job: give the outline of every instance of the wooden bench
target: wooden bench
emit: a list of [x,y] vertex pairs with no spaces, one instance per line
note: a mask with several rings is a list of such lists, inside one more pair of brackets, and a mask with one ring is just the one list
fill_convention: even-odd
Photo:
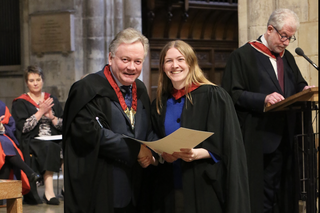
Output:
[[0,180],[0,200],[6,199],[7,201],[7,213],[21,213],[23,212],[22,201],[22,192],[21,194],[22,188],[22,184],[21,180]]

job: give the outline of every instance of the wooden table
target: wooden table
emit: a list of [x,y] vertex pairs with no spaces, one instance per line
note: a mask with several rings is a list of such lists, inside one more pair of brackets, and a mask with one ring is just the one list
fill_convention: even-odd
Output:
[[21,194],[22,188],[22,184],[21,180],[0,180],[0,200],[6,199],[7,201],[7,213],[21,213],[23,212],[22,201],[22,192]]

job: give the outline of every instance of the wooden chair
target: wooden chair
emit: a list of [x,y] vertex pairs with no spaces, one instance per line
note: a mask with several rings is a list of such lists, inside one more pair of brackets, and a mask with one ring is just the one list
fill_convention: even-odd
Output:
[[1,187],[0,194],[0,200],[6,199],[7,201],[7,213],[21,213],[23,212],[22,199],[22,195],[21,191],[22,187],[22,181],[20,180],[0,180],[0,189]]

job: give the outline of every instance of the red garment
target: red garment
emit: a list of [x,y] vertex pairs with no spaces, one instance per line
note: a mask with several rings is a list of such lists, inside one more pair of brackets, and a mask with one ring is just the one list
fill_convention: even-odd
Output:
[[[31,98],[28,94],[24,93],[26,94],[23,94],[20,96],[14,99],[13,102],[17,100],[18,99],[23,99],[31,103],[37,108],[39,107],[37,103],[36,104],[32,98],[31,100]],[[44,99],[45,100],[50,97],[50,94],[45,92]]]
[[[127,105],[126,104],[123,96],[121,92],[119,87],[113,78],[111,72],[109,68],[109,66],[105,66],[104,70],[104,74],[107,79],[112,87],[116,93],[120,104],[122,108],[125,111],[127,109]],[[138,110],[137,109],[137,87],[135,81],[132,85],[132,104],[131,106],[134,111]]]
[[[183,96],[186,95],[185,87],[183,88],[179,90],[178,90],[174,88],[173,87],[172,95],[175,99],[176,100],[177,100]],[[199,87],[199,85],[192,84],[191,88],[189,88],[189,92],[191,92]]]
[[[30,186],[29,181],[25,173],[21,170],[22,189],[22,193],[23,195],[27,194],[30,190]],[[5,116],[3,120],[1,122],[4,126],[8,123],[11,116],[11,115],[7,107],[5,107]],[[1,143],[0,144],[0,169],[1,169],[5,162],[5,158],[6,156],[3,150]],[[5,134],[3,134],[3,136],[8,138],[12,143],[15,148],[18,152],[22,160],[24,160],[23,155],[20,149],[18,148],[13,140]],[[13,179],[13,170],[11,170],[9,179]]]
[[[274,58],[272,59],[276,59],[276,56],[272,53],[268,47],[267,47],[262,43],[256,40],[254,41],[249,42],[250,45],[258,51],[269,57]],[[283,51],[279,54],[282,58],[284,54],[284,51]]]
[[281,88],[284,93],[284,78],[283,63],[282,58],[284,54],[284,51],[278,54],[275,54],[273,51],[272,53],[268,47],[267,47],[262,43],[258,41],[253,41],[249,42],[249,44],[258,51],[274,59],[276,59],[277,64],[277,68],[278,80]]

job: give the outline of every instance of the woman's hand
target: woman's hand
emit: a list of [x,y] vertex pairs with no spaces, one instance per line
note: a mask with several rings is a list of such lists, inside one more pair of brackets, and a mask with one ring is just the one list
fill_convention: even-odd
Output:
[[37,113],[35,113],[35,116],[38,121],[40,120],[42,116],[49,112],[49,109],[50,111],[53,105],[54,107],[53,98],[49,98],[47,99],[39,102],[39,109]]
[[196,160],[207,158],[210,158],[210,154],[209,153],[206,149],[200,148],[190,149],[186,148],[184,149],[180,149],[181,152],[174,152],[172,155],[177,158],[181,158],[182,160],[186,162],[190,162]]
[[52,109],[51,107],[48,112],[43,115],[47,117],[52,121],[53,125],[57,125],[58,123],[58,118],[55,116],[54,115]]
[[49,118],[51,120],[53,120],[55,117],[52,112],[52,108],[51,108],[43,115]]
[[49,109],[50,111],[51,109],[54,105],[53,101],[53,97],[52,99],[51,97],[47,99],[42,102],[41,100],[39,103],[39,111],[42,112],[42,115],[46,113],[48,113]]
[[185,161],[188,162],[190,162],[197,159],[197,153],[195,149],[180,149],[181,152],[173,152],[175,153],[171,154],[177,158],[180,158]]

